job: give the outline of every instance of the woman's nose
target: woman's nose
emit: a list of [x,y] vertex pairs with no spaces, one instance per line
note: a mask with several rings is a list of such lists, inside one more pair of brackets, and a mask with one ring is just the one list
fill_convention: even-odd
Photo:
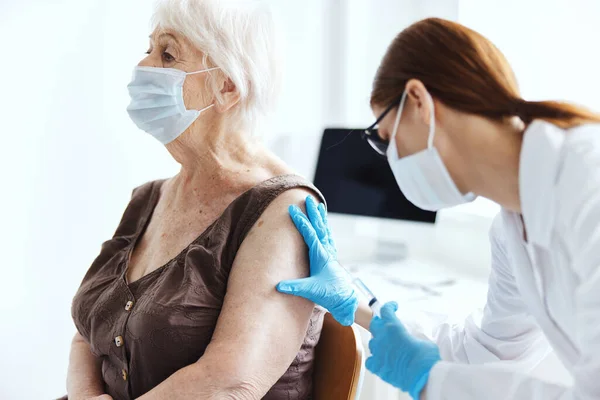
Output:
[[159,68],[163,66],[160,62],[160,57],[154,54],[155,53],[150,53],[152,54],[149,54],[138,63],[138,66],[143,67],[155,67]]

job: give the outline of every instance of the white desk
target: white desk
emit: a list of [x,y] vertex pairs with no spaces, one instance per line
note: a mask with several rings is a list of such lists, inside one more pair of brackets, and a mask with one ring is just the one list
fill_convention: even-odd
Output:
[[346,266],[355,276],[361,278],[366,285],[373,291],[380,301],[385,302],[394,300],[398,302],[400,308],[406,306],[425,311],[443,314],[463,316],[468,314],[476,308],[484,305],[487,292],[487,281],[465,275],[458,271],[450,268],[412,260],[383,266],[375,264],[351,264]]

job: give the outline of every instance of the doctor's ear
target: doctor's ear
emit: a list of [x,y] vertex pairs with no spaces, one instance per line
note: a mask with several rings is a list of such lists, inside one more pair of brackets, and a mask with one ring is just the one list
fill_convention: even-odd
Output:
[[432,107],[430,100],[433,101],[431,97],[426,88],[422,82],[416,79],[412,79],[407,82],[406,87],[407,96],[411,101],[414,105],[419,118],[424,124],[429,125],[430,121],[430,113],[433,112]]
[[215,102],[215,109],[221,113],[225,112],[230,109],[234,106],[240,101],[241,97],[235,85],[230,78],[226,78],[223,82],[220,92],[220,101]]

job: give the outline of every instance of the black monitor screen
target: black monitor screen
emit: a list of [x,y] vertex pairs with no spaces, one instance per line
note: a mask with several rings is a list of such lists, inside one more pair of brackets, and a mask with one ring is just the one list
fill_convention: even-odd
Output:
[[323,194],[327,201],[329,211],[335,213],[435,223],[436,213],[422,210],[413,205],[404,196],[398,187],[392,172],[386,159],[379,156],[361,136],[360,130],[342,129],[326,129],[323,136],[315,175],[314,184]]

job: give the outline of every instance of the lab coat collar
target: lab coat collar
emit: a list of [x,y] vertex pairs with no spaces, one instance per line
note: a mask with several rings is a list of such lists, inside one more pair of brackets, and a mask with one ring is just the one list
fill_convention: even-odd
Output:
[[560,163],[561,151],[565,138],[565,131],[553,124],[539,120],[531,122],[524,134],[520,157],[519,178],[521,209],[527,232],[528,241],[547,248],[550,244],[556,206],[556,199],[554,188],[558,173]]

